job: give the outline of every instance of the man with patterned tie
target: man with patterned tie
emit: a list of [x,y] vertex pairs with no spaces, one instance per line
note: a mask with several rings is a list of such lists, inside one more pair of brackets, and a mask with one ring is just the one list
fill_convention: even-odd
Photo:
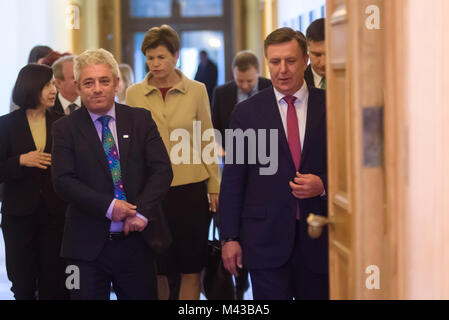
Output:
[[[287,28],[281,28],[272,32],[265,40],[264,47],[273,86],[265,89],[236,106],[231,119],[231,129],[252,130],[269,132],[274,128],[277,132],[275,146],[278,168],[273,175],[262,175],[260,168],[268,166],[257,159],[256,164],[236,161],[241,155],[234,142],[233,159],[225,164],[222,180],[219,206],[222,243],[222,256],[225,267],[236,276],[243,265],[249,269],[255,299],[328,299],[328,245],[327,230],[317,239],[312,239],[308,236],[307,215],[312,212],[319,215],[327,216],[327,201],[326,197],[327,177],[325,91],[308,87],[303,80],[308,59],[305,38],[300,32]],[[273,150],[271,138],[269,143],[259,139],[255,147],[248,138],[244,148],[244,158],[248,159],[250,150]]]
[[69,203],[61,253],[73,265],[79,268],[80,282],[79,288],[73,288],[70,295],[74,299],[109,299],[111,282],[119,299],[155,299],[157,295],[153,253],[149,245],[149,231],[159,212],[159,206],[172,181],[172,171],[168,155],[154,121],[148,111],[115,103],[114,98],[119,82],[118,64],[110,53],[102,49],[86,51],[74,60],[75,78],[83,106],[54,125],[54,139],[52,157],[53,182],[57,193]]
[[72,55],[64,56],[55,61],[52,66],[53,71],[55,79],[55,85],[57,89],[58,93],[56,97],[55,104],[53,110],[60,114],[64,114],[68,115],[81,106],[81,100],[78,93],[74,77],[73,66],[73,62],[75,57]]
[[306,70],[304,76],[306,82],[309,87],[314,87],[326,90],[326,60],[325,37],[325,20],[323,17],[312,22],[307,29],[306,34],[306,38],[308,47],[308,51],[310,60],[310,64]]

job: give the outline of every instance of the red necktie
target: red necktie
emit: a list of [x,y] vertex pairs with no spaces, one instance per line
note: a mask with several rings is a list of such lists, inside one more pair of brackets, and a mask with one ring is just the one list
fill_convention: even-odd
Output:
[[[287,114],[287,130],[288,142],[293,161],[294,161],[295,167],[298,172],[299,168],[301,157],[301,146],[299,128],[297,114],[295,109],[294,102],[297,98],[293,96],[289,95],[283,98],[288,105]],[[299,206],[299,202],[297,202],[296,218],[298,221],[300,217]]]
[[301,146],[299,128],[297,115],[295,107],[294,102],[297,98],[289,95],[282,98],[287,102],[288,106],[287,113],[287,130],[288,142],[293,161],[297,171],[299,168],[301,157]]

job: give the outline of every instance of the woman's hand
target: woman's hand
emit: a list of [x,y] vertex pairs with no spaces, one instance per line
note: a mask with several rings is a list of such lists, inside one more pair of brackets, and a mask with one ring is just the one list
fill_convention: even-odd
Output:
[[219,194],[215,193],[211,194],[209,194],[210,208],[211,211],[215,213],[216,212],[217,212],[219,201]]
[[21,166],[32,167],[36,167],[42,169],[47,169],[48,166],[51,166],[51,154],[42,152],[35,150],[37,151],[31,151],[25,154],[20,155],[19,160]]

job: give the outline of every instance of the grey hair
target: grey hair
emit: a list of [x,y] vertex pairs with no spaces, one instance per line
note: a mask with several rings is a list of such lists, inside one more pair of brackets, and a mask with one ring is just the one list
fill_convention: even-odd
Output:
[[53,63],[52,68],[54,76],[57,79],[64,80],[64,75],[62,70],[63,68],[63,64],[67,62],[73,62],[75,58],[75,56],[74,55],[70,55],[68,56],[64,56],[58,59]]
[[94,49],[85,51],[74,59],[74,75],[75,81],[79,82],[79,79],[82,69],[88,65],[95,64],[103,64],[108,65],[110,69],[112,74],[115,78],[120,78],[120,73],[119,69],[118,64],[113,55],[108,51],[104,49],[100,48],[101,49]]

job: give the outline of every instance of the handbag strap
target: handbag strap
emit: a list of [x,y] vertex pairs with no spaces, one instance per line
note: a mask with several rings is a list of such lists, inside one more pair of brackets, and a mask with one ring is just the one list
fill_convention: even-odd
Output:
[[218,240],[220,239],[216,238],[216,229],[218,228],[217,217],[217,213],[213,213],[212,215],[213,229],[213,233],[212,240]]

